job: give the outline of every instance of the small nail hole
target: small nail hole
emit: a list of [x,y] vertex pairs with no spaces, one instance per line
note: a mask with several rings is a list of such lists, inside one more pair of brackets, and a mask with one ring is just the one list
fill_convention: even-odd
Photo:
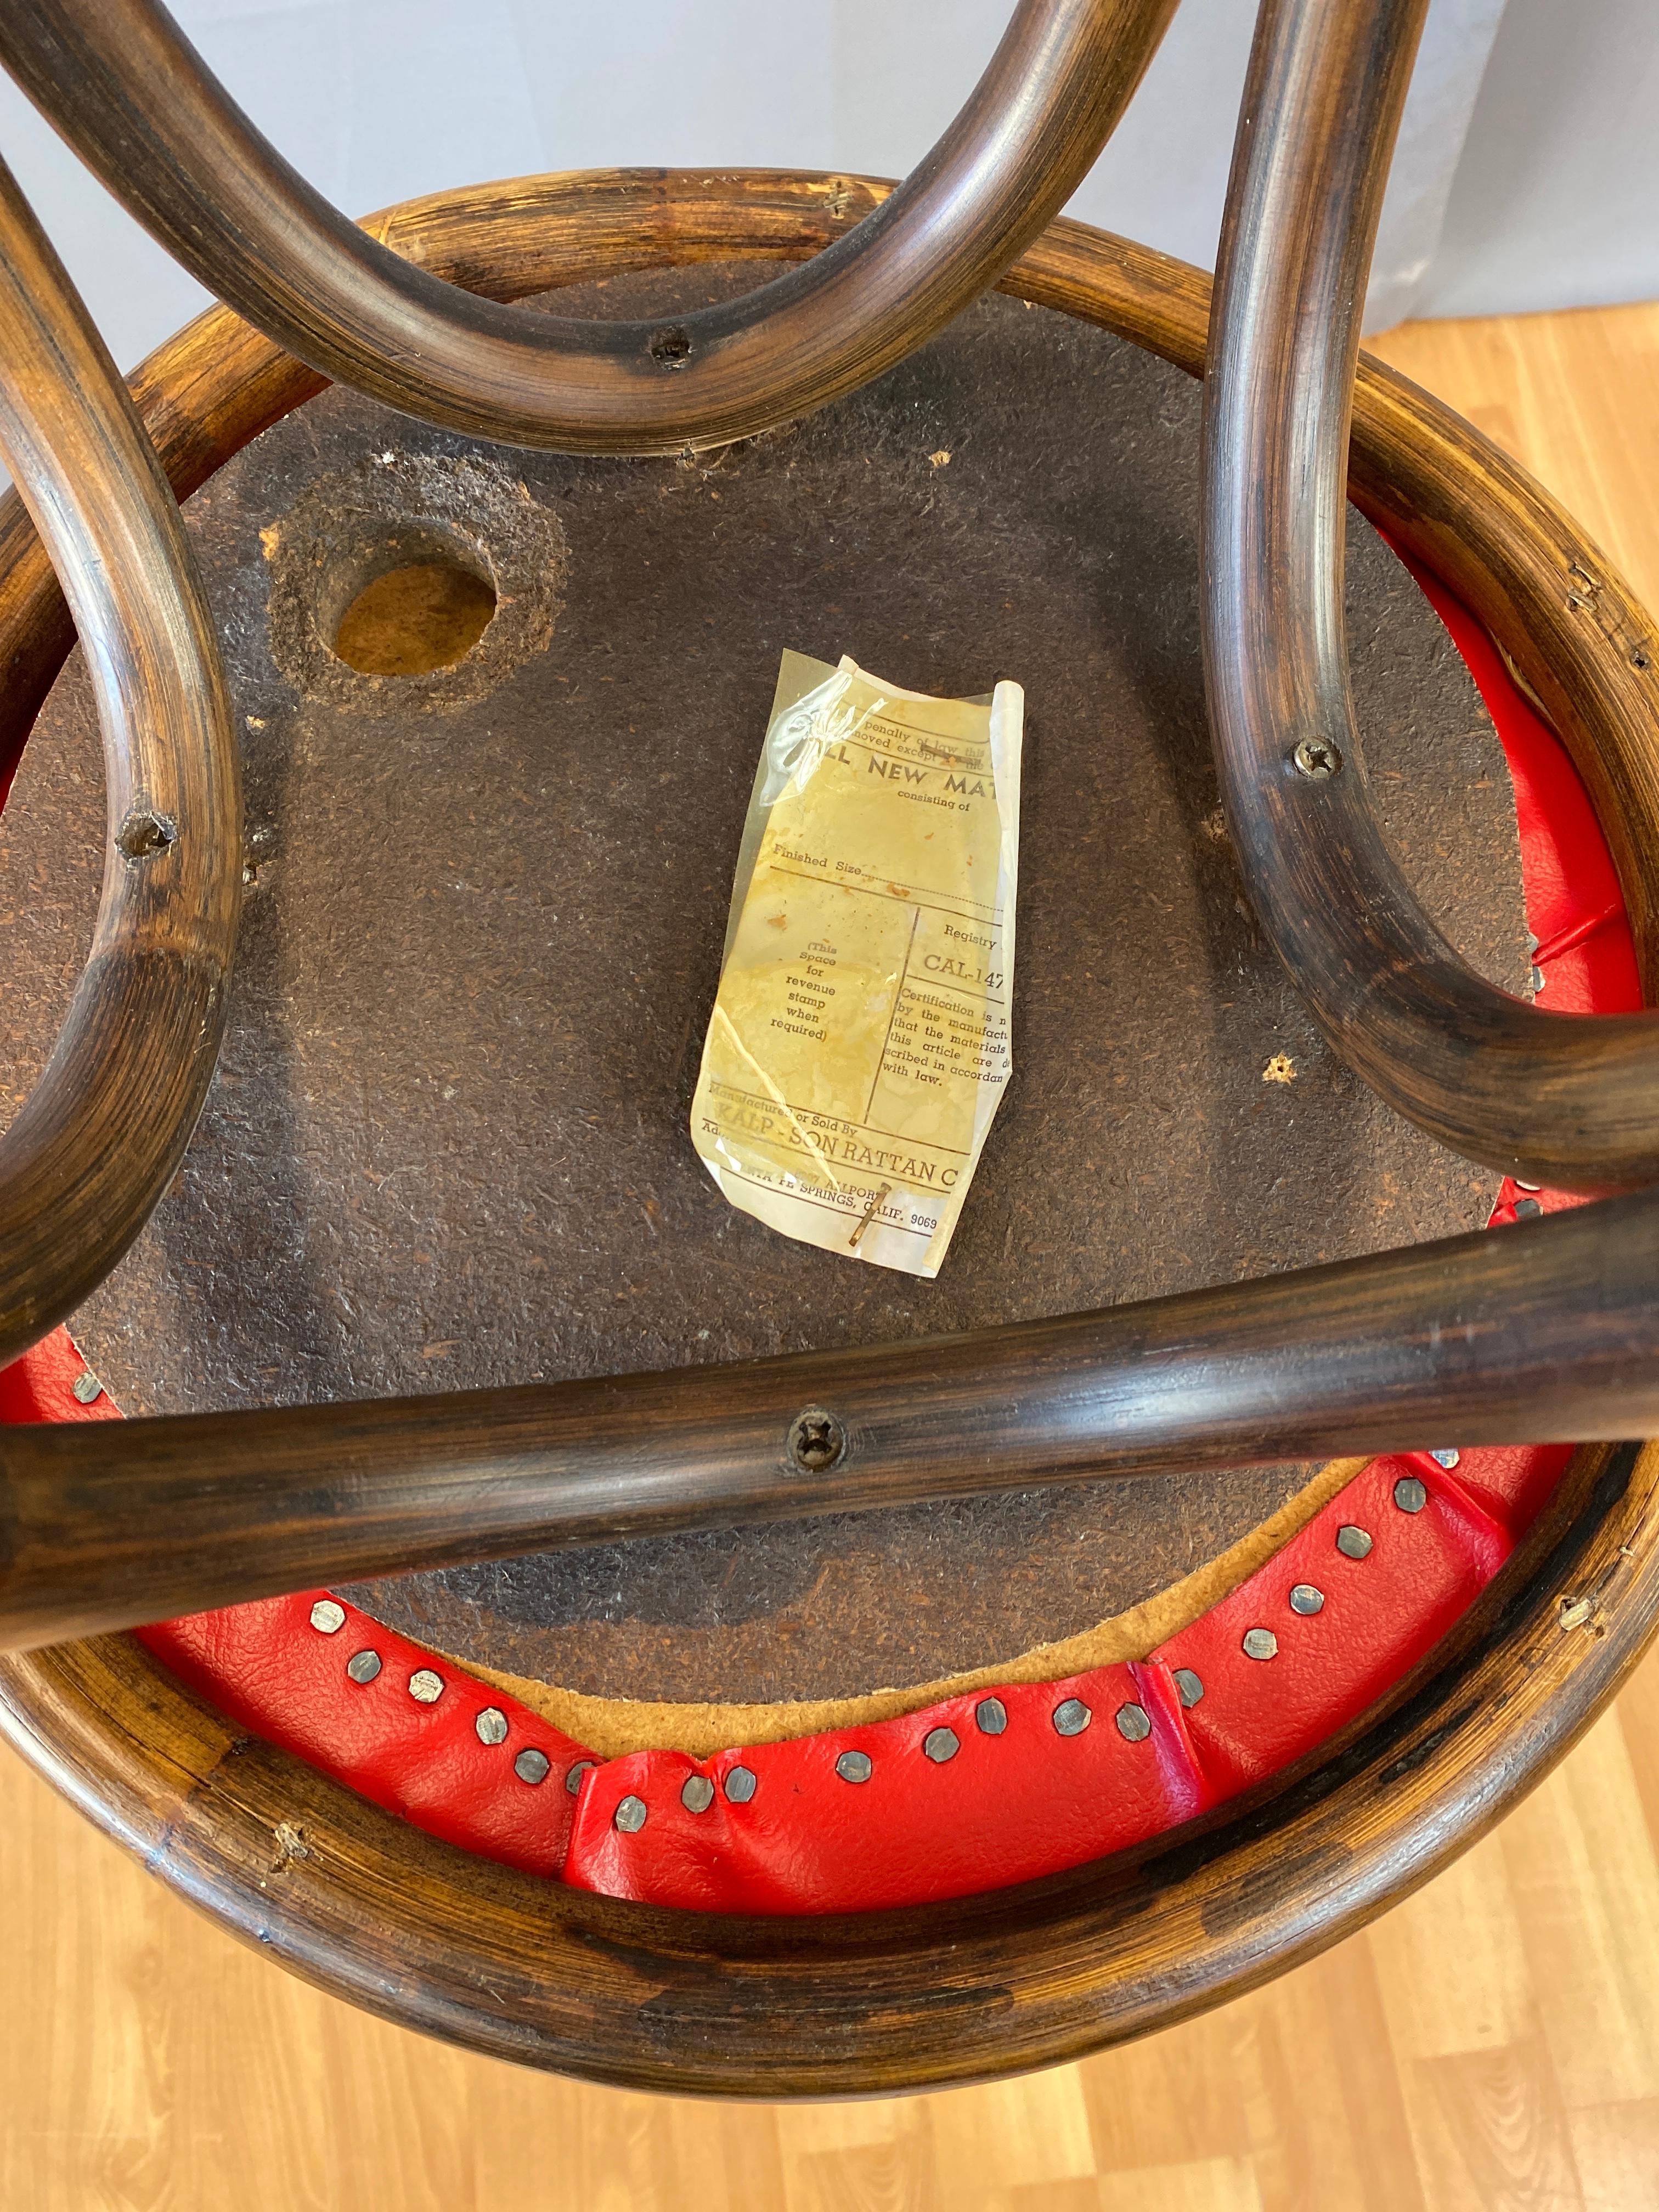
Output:
[[690,333],[682,326],[675,325],[658,331],[649,341],[649,353],[659,365],[671,369],[677,369],[684,366],[693,349]]
[[119,850],[129,860],[138,860],[150,857],[170,848],[178,839],[177,823],[169,817],[155,811],[144,810],[131,812],[122,823],[116,840]]

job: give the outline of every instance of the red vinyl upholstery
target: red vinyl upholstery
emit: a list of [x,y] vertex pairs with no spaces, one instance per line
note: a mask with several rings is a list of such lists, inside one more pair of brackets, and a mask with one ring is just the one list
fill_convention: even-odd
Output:
[[[1302,1758],[1366,1710],[1429,1650],[1498,1571],[1548,1498],[1571,1454],[1565,1447],[1471,1450],[1374,1461],[1261,1568],[1142,1663],[954,1698],[896,1720],[696,1759],[660,1749],[600,1762],[517,1703],[320,1591],[204,1615],[141,1632],[148,1647],[212,1704],[387,1808],[451,1843],[592,1891],[696,1910],[782,1914],[848,1911],[963,1896],[1054,1872],[1151,1838]],[[1526,893],[1544,1004],[1567,1011],[1616,1011],[1641,1004],[1634,954],[1613,866],[1584,792],[1562,747],[1520,695],[1486,635],[1435,579],[1419,575],[1484,693],[1507,751],[1516,790]],[[109,1418],[109,1400],[76,1401],[80,1358],[62,1330],[0,1376],[0,1419]],[[1575,1201],[1505,1182],[1492,1221]],[[347,1662],[368,1650],[381,1662],[370,1680],[354,1680]]]

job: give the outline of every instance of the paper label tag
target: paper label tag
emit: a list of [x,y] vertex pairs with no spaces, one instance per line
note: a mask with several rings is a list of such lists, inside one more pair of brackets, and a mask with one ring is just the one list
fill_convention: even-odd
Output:
[[884,684],[845,658],[838,667],[786,652],[739,855],[723,966],[690,1118],[695,1146],[729,1201],[787,1236],[830,1251],[929,1278],[938,1274],[1008,1075],[1024,691],[1003,681],[988,700],[945,701]]

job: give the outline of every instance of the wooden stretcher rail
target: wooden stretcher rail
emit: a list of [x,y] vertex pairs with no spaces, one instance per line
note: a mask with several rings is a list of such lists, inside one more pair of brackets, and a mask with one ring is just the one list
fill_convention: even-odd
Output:
[[1176,0],[1022,0],[991,63],[957,119],[905,183],[814,260],[743,299],[660,325],[518,318],[389,251],[315,193],[237,108],[157,0],[11,0],[0,13],[0,58],[41,111],[136,217],[215,294],[315,369],[422,419],[493,440],[587,452],[664,453],[750,434],[854,388],[896,362],[998,278],[1059,211],[1097,156],[1155,52]]
[[27,500],[84,642],[103,739],[107,803],[104,880],[94,941],[50,1063],[0,1142],[0,1364],[5,1364],[79,1304],[131,1244],[176,1171],[209,1089],[220,1040],[242,885],[239,764],[212,626],[173,496],[120,379],[9,173],[0,163],[0,453]]
[[1268,0],[1261,17],[1229,201],[1206,380],[1204,599],[1206,682],[1227,820],[1255,912],[1334,1048],[1390,1105],[1457,1152],[1533,1181],[1582,1191],[1641,1185],[1659,1177],[1659,1021],[1650,1013],[1576,1019],[1509,996],[1472,971],[1430,920],[1403,878],[1370,806],[1349,683],[1343,609],[1346,462],[1358,329],[1382,191],[1427,0]]
[[1451,1435],[1462,1445],[1616,1439],[1659,1428],[1659,1191],[1496,1231],[1110,1310],[880,1347],[497,1390],[202,1416],[0,1429],[0,1647],[23,1647],[324,1583],[556,1547],[909,1503],[1059,1480],[1105,1480],[1424,1447]]

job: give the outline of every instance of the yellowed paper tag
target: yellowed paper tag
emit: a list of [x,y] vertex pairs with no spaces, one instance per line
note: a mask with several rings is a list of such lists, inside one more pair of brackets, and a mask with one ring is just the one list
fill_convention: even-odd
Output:
[[696,1148],[730,1202],[792,1238],[926,1278],[938,1274],[1009,1073],[1024,690],[1003,681],[988,700],[945,701],[884,684],[844,657],[839,667],[786,652],[739,856],[723,966],[690,1117]]

